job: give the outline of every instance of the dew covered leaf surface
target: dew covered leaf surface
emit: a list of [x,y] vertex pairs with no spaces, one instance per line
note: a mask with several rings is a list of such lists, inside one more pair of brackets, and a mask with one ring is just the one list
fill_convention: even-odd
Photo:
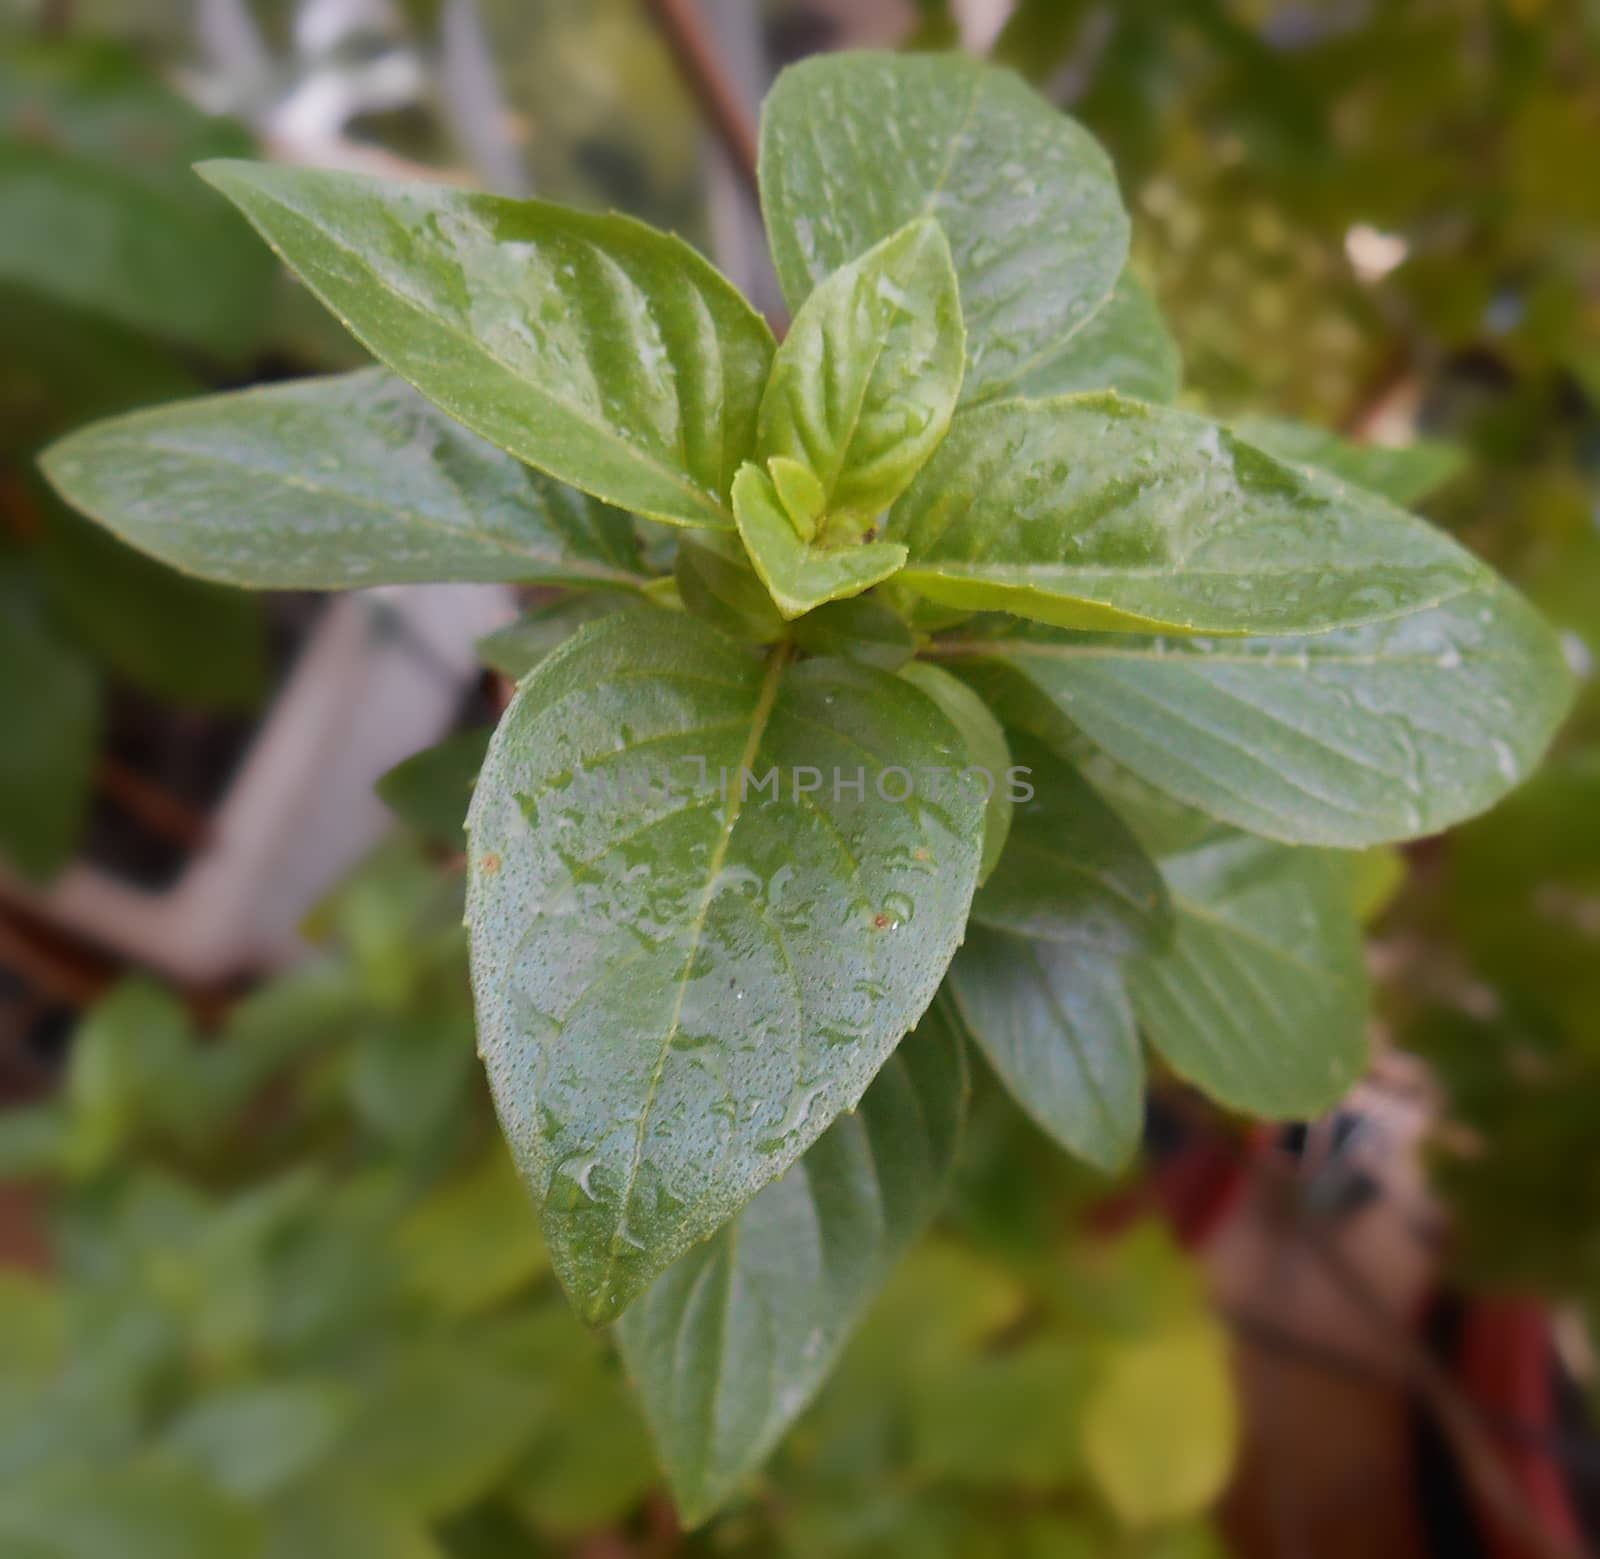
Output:
[[1072,336],[1065,351],[1026,374],[1012,389],[1011,394],[1035,397],[1106,390],[1149,402],[1167,403],[1176,399],[1181,388],[1182,366],[1180,350],[1148,288],[1130,270],[1125,270],[1108,298]]
[[855,1113],[840,1117],[780,1179],[767,1186],[730,1224],[668,1268],[622,1319],[618,1331],[624,1361],[637,1386],[670,1485],[685,1521],[697,1522],[725,1500],[768,1454],[825,1379],[872,1297],[939,1208],[958,1144],[968,1082],[962,1041],[941,997],[882,1067]]
[[528,467],[462,427],[403,382],[379,368],[176,403],[94,424],[59,441],[44,457],[44,471],[64,498],[131,544],[191,574],[253,588],[332,589],[446,580],[627,585],[644,579],[629,517]]
[[427,185],[276,165],[226,162],[204,164],[202,173],[237,204],[314,292],[373,353],[462,423],[528,463],[611,503],[671,523],[731,530],[728,487],[753,442],[756,413],[774,347],[768,327],[729,283],[685,243],[629,219]]
[[761,130],[761,197],[778,276],[792,308],[797,309],[822,280],[918,216],[937,219],[950,242],[967,329],[968,367],[961,397],[968,404],[1016,392],[1029,382],[1049,382],[1053,364],[1068,352],[1070,339],[1109,294],[1127,259],[1129,228],[1109,159],[1091,136],[1010,73],[961,56],[897,55],[862,51],[813,59],[784,71],[765,102]]
[[817,478],[821,499],[820,540],[855,541],[899,495],[945,434],[961,386],[965,353],[957,282],[944,233],[927,218],[914,221],[826,279],[805,300],[776,356],[759,411],[757,450],[763,463],[775,456],[795,460]]
[[[505,1132],[539,1203],[554,1266],[582,1314],[611,1320],[677,1255],[718,1228],[858,1100],[878,1068],[929,1003],[960,938],[976,878],[983,823],[981,798],[962,786],[888,802],[877,791],[878,771],[961,766],[963,740],[932,700],[902,680],[859,662],[762,657],[696,620],[664,612],[627,614],[589,626],[529,675],[498,729],[471,810],[468,915],[482,1050]],[[778,793],[736,782],[741,769],[763,781],[776,768]],[[728,799],[719,794],[718,770],[730,774]],[[850,785],[865,770],[864,795]]]
[[759,465],[747,464],[737,475],[732,493],[740,538],[755,569],[782,617],[793,620],[828,602],[850,599],[896,574],[906,559],[906,548],[895,543],[873,542],[829,548],[812,546],[802,539],[783,507],[771,477]]
[[972,689],[942,668],[924,661],[915,661],[902,668],[900,674],[933,699],[962,734],[970,766],[959,776],[949,776],[949,783],[976,786],[985,798],[985,824],[979,874],[979,884],[985,883],[1001,859],[1012,826],[1011,757],[1004,729],[982,700]]
[[1239,828],[1286,842],[1352,847],[1431,834],[1490,806],[1536,766],[1571,702],[1573,682],[1556,635],[1513,589],[1486,574],[1480,584],[1444,602],[1383,622],[1298,638],[1222,639],[1077,634],[995,617],[972,626],[968,647],[1021,673],[1104,752],[1155,788]]
[[885,536],[909,549],[902,583],[935,601],[959,608],[1004,610],[1064,627],[1257,635],[1315,632],[1380,619],[1444,600],[1489,577],[1486,569],[1441,532],[1371,496],[1313,470],[1283,465],[1207,419],[1102,393],[978,407],[958,413],[944,442],[891,513]]

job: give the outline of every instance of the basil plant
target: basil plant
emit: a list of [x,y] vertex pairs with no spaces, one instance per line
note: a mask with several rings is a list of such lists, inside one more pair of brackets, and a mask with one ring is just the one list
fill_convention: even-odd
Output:
[[[793,322],[782,342],[719,272],[680,240],[623,217],[338,173],[228,161],[200,167],[383,367],[168,406],[88,427],[50,449],[43,466],[62,495],[127,541],[192,574],[251,587],[337,589],[406,581],[511,581],[560,591],[492,647],[526,671],[487,751],[467,821],[471,958],[481,1056],[557,1270],[577,1311],[617,1335],[685,1516],[703,1518],[751,1473],[818,1387],[877,1287],[936,1212],[964,1116],[968,1041],[1045,1133],[1108,1172],[1126,1164],[1140,1136],[1146,1056],[1235,1111],[1286,1119],[1329,1107],[1364,1068],[1367,1009],[1352,852],[1433,833],[1493,803],[1538,761],[1571,696],[1559,641],[1517,594],[1451,539],[1360,481],[1360,453],[1275,422],[1237,429],[1177,408],[1178,358],[1153,302],[1127,268],[1129,222],[1103,151],[1013,75],[965,58],[850,54],[786,71],[764,107],[761,204]],[[1372,469],[1415,485],[1393,458]]]

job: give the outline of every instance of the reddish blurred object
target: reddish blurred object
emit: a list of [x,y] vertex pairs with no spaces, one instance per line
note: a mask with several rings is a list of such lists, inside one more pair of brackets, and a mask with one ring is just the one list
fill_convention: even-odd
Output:
[[[1502,1437],[1502,1453],[1508,1472],[1527,1507],[1551,1537],[1575,1553],[1583,1552],[1583,1535],[1564,1467],[1552,1450],[1562,1431],[1557,1386],[1559,1364],[1549,1311],[1536,1301],[1514,1298],[1476,1299],[1465,1308],[1456,1342],[1454,1362],[1461,1387],[1488,1422],[1517,1425],[1517,1437]],[[1489,1559],[1540,1559],[1484,1505],[1475,1499],[1477,1517]]]

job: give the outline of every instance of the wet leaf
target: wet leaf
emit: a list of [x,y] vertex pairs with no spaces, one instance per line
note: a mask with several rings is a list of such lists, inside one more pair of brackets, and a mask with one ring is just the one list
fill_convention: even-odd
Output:
[[1134,958],[1127,970],[1135,1012],[1150,1043],[1178,1073],[1226,1106],[1273,1120],[1317,1115],[1338,1101],[1359,1076],[1367,1061],[1367,989],[1360,935],[1345,885],[1316,852],[1291,850],[1259,839],[1230,834],[1161,862],[1177,917],[1169,946]]
[[972,690],[941,668],[925,662],[913,662],[902,668],[899,674],[933,699],[960,732],[966,745],[969,762],[959,775],[944,776],[944,783],[965,785],[977,790],[985,805],[985,824],[978,880],[980,885],[991,875],[1000,859],[1010,833],[1013,813],[1012,760],[1004,731],[992,713]]
[[1112,292],[1091,317],[1073,334],[1065,352],[1026,375],[1014,388],[1014,393],[1035,397],[1106,390],[1149,402],[1167,403],[1177,399],[1183,379],[1180,351],[1149,290],[1130,269],[1124,271]]
[[476,647],[480,659],[492,670],[517,681],[576,632],[584,624],[623,610],[651,610],[647,599],[631,592],[586,589],[530,611],[517,621],[479,640]]
[[191,574],[254,588],[336,589],[444,580],[627,585],[644,579],[628,517],[523,465],[461,427],[402,382],[376,369],[186,401],[105,421],[68,435],[42,456],[43,470],[63,497],[129,543]]
[[912,634],[902,618],[874,598],[859,596],[822,606],[797,621],[793,630],[796,643],[813,655],[841,655],[895,671],[912,657],[915,646]]
[[1383,622],[1305,637],[1219,640],[1076,634],[1002,622],[973,626],[971,647],[1024,675],[1103,750],[1150,785],[1225,822],[1281,841],[1354,847],[1431,834],[1490,806],[1536,766],[1571,702],[1573,682],[1556,636],[1516,593],[1490,576],[1450,600]]
[[891,513],[885,537],[906,544],[910,555],[899,581],[934,601],[969,609],[1001,609],[1064,627],[1104,630],[1166,629],[1219,634],[1309,633],[1381,619],[1440,602],[1488,579],[1488,571],[1443,533],[1325,475],[1281,464],[1205,418],[1101,394],[996,404],[961,412],[938,451]]
[[786,624],[738,540],[718,534],[681,538],[676,553],[673,576],[683,607],[730,635],[760,644],[773,642],[785,635]]
[[765,1458],[829,1373],[868,1303],[938,1209],[955,1152],[965,1105],[966,1069],[959,1032],[938,1002],[880,1070],[855,1113],[840,1117],[783,1177],[769,1185],[727,1226],[664,1273],[621,1321],[618,1335],[683,1520],[694,1525],[721,1504]]
[[[946,433],[961,385],[965,356],[958,288],[947,241],[937,222],[921,217],[829,276],[806,298],[777,354],[761,401],[756,459],[770,467],[783,506],[798,530],[813,523],[817,545],[843,546],[859,541],[910,482]],[[799,499],[784,491],[784,460],[816,478],[815,489]]]
[[761,195],[777,271],[790,305],[797,309],[822,280],[918,216],[936,219],[950,242],[967,332],[968,365],[961,398],[969,404],[1013,393],[1031,379],[1046,379],[1073,336],[1108,296],[1127,258],[1128,225],[1108,158],[1090,136],[1011,74],[958,55],[914,56],[858,52],[818,57],[784,71],[765,102],[761,130]]
[[611,1320],[674,1258],[719,1227],[859,1099],[875,1072],[929,1002],[960,937],[977,870],[982,802],[968,790],[945,787],[937,802],[914,790],[917,769],[960,764],[965,744],[935,704],[907,683],[858,662],[761,657],[692,618],[665,612],[612,618],[588,627],[524,681],[493,742],[471,811],[468,908],[482,1049],[506,1134],[539,1203],[555,1270],[587,1319]]
[[753,440],[756,411],[774,348],[767,326],[725,279],[683,242],[624,217],[591,215],[545,204],[346,174],[255,163],[213,162],[200,171],[235,202],[315,293],[373,353],[473,431],[543,471],[613,504],[674,524],[730,529],[729,487]]
[[784,619],[798,618],[823,603],[853,597],[892,576],[907,559],[904,546],[876,541],[830,548],[813,546],[803,540],[783,506],[771,477],[757,465],[747,463],[734,482],[733,499],[740,535],[753,565]]

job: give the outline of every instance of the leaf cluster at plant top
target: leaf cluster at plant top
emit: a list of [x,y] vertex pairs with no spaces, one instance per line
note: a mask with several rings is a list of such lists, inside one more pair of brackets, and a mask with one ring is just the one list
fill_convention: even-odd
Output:
[[[1105,1169],[1125,1163],[1140,1133],[1144,1046],[1232,1109],[1291,1118],[1335,1101],[1363,1067],[1367,997],[1346,851],[1434,832],[1489,806],[1537,763],[1569,701],[1571,680],[1554,633],[1486,565],[1361,481],[1414,495],[1425,482],[1402,456],[1380,465],[1274,425],[1241,431],[1174,408],[1178,357],[1155,308],[1127,269],[1128,225],[1105,154],[1014,77],[966,59],[858,54],[807,62],[779,79],[762,120],[762,197],[778,273],[796,316],[782,345],[730,285],[683,243],[622,218],[344,175],[223,162],[203,170],[400,382],[378,369],[158,409],[80,431],[44,457],[59,492],[126,539],[187,570],[242,585],[332,588],[422,578],[533,582],[569,592],[487,650],[524,675],[485,757],[470,813],[468,914],[480,1044],[507,1139],[538,1204],[554,1270],[586,1319],[621,1320],[622,1345],[680,1504],[699,1517],[727,1498],[817,1388],[877,1284],[931,1217],[963,1112],[965,1035],[1046,1132]],[[887,778],[1018,769],[1029,785],[904,784]]]

